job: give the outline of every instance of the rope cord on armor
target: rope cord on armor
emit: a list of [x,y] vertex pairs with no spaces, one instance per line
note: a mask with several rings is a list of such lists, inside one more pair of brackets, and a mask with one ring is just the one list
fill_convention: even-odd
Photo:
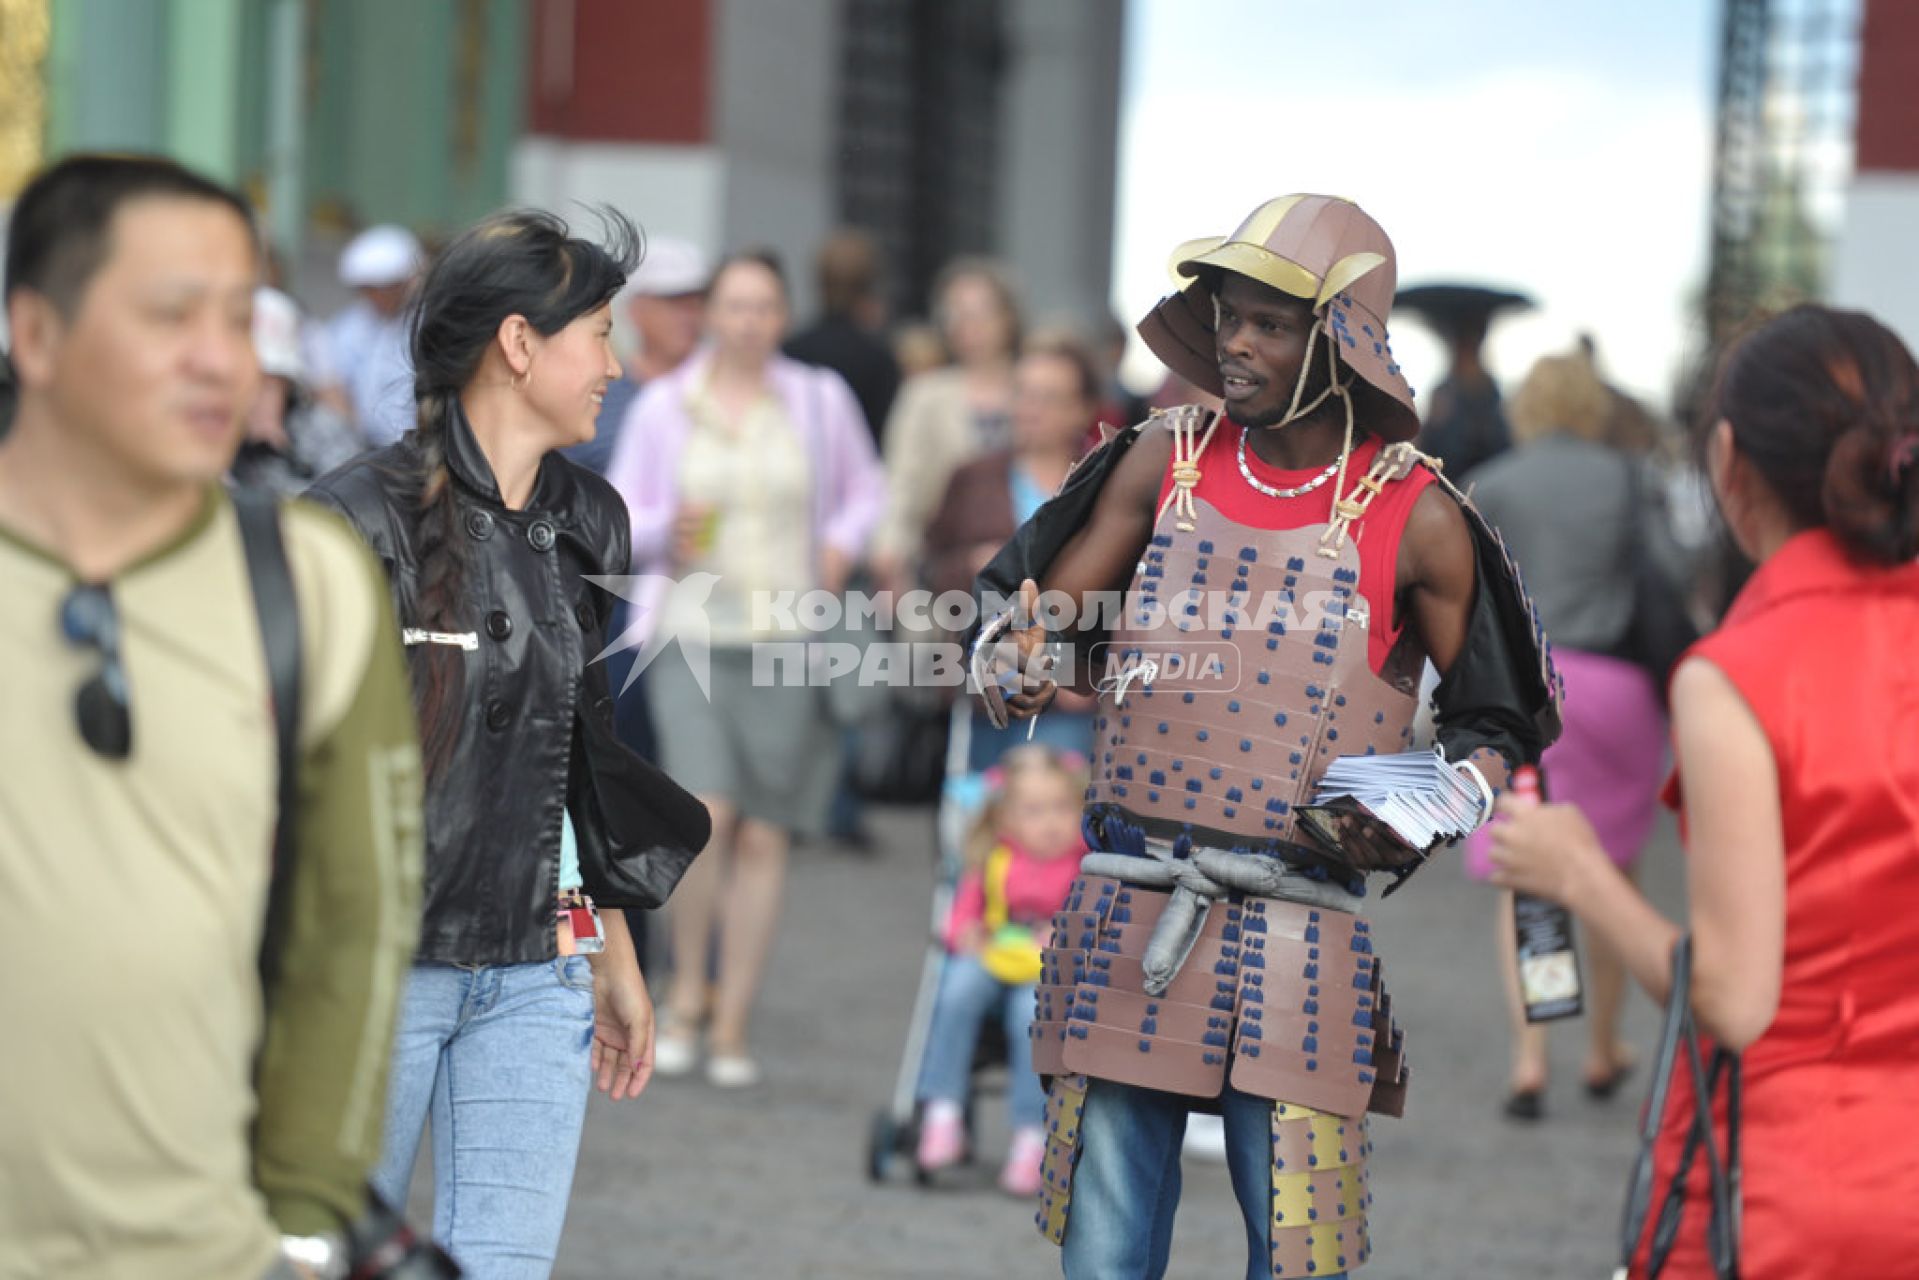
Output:
[[1174,484],[1155,516],[1155,526],[1170,506],[1177,512],[1176,529],[1184,534],[1195,530],[1196,511],[1192,494],[1201,476],[1197,461],[1209,444],[1223,415],[1211,414],[1204,436],[1196,438],[1196,419],[1207,412],[1198,406],[1181,406],[1166,413],[1173,436],[1173,459],[1171,468]]
[[1322,536],[1318,554],[1335,559],[1352,525],[1362,518],[1388,483],[1405,476],[1422,456],[1409,443],[1397,442],[1382,449],[1365,475],[1361,477],[1351,492],[1335,500],[1335,517]]
[[1302,360],[1300,372],[1296,380],[1292,398],[1287,412],[1273,429],[1283,428],[1294,421],[1313,412],[1332,394],[1344,394],[1337,381],[1337,351],[1335,343],[1328,334],[1329,386],[1303,407],[1299,404],[1310,369],[1315,345],[1324,328],[1323,318],[1316,318],[1309,332],[1307,350]]

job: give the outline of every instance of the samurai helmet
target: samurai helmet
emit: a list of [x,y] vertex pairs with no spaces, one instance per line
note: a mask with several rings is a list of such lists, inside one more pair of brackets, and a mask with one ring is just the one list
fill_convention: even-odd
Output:
[[[1387,442],[1411,440],[1420,429],[1411,389],[1389,347],[1386,324],[1397,282],[1393,245],[1377,222],[1349,199],[1303,193],[1279,197],[1257,207],[1230,236],[1191,240],[1175,249],[1170,265],[1178,288],[1156,305],[1138,325],[1139,333],[1156,356],[1188,383],[1217,395],[1224,394],[1216,349],[1212,269],[1237,273],[1309,303],[1315,316],[1314,341],[1323,332],[1334,368],[1333,394],[1351,395],[1364,425]],[[1339,391],[1338,365],[1344,365],[1356,375],[1348,391]],[[1302,388],[1315,354],[1311,344],[1300,374]],[[1296,388],[1291,418],[1305,412]]]

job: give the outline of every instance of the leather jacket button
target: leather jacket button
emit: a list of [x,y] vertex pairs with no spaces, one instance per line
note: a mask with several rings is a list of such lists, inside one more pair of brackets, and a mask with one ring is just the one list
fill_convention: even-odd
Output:
[[495,700],[488,704],[485,713],[485,722],[489,730],[497,732],[504,730],[512,720],[512,711],[503,701]]
[[486,628],[490,637],[497,641],[504,641],[513,633],[513,619],[503,611],[494,611],[487,616]]
[[465,524],[467,531],[473,539],[483,541],[491,537],[494,527],[494,522],[490,513],[482,510],[474,510],[467,513]]
[[528,540],[533,549],[540,552],[547,552],[554,546],[555,534],[552,524],[544,520],[537,520],[530,525],[527,534]]
[[578,623],[582,630],[590,631],[594,628],[596,620],[596,613],[590,602],[582,601],[576,606],[575,615]]

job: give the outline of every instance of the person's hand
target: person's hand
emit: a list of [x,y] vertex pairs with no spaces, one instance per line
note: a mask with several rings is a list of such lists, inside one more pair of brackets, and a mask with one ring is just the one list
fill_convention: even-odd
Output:
[[1494,884],[1572,907],[1585,877],[1594,867],[1607,861],[1594,829],[1578,807],[1567,804],[1535,804],[1516,800],[1509,793],[1500,798],[1490,832]]
[[883,550],[875,550],[868,554],[867,567],[877,589],[891,595],[897,609],[899,600],[912,588],[912,576],[905,560],[895,552]]
[[843,591],[850,578],[853,564],[852,558],[842,549],[826,545],[820,552],[820,585],[826,592],[837,595]]
[[636,966],[605,964],[594,969],[595,1026],[590,1065],[599,1090],[615,1101],[638,1097],[653,1075],[656,1026],[654,1007],[642,976]]
[[717,514],[713,507],[702,504],[685,504],[678,509],[673,520],[671,541],[673,562],[679,566],[691,565],[702,559],[711,549]]
[[975,921],[964,926],[955,939],[957,955],[977,956],[983,952],[987,941],[987,932],[983,922]]
[[1098,704],[1097,695],[1079,692],[1075,690],[1062,688],[1057,693],[1057,704],[1060,711],[1067,714],[1089,714],[1097,710]]
[[1027,578],[1021,584],[1021,603],[1023,615],[1031,621],[1026,627],[1009,631],[1007,636],[1016,646],[1021,678],[1020,691],[1006,697],[1009,717],[1014,720],[1028,719],[1041,713],[1052,702],[1059,689],[1053,675],[1054,651],[1050,648],[1053,637],[1038,616],[1040,590],[1035,580]]

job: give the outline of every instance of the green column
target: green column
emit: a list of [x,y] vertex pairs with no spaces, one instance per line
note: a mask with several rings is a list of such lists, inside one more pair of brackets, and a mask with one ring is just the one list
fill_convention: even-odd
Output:
[[168,82],[165,122],[167,150],[185,164],[229,183],[239,179],[240,71],[243,28],[243,0],[170,0],[165,60]]
[[49,157],[81,149],[159,150],[166,141],[161,126],[166,98],[165,68],[159,51],[166,47],[166,6],[146,0],[62,0],[51,6],[51,28],[47,68],[48,92],[47,150]]
[[336,218],[355,225],[394,220],[428,232],[453,228],[498,206],[505,199],[511,150],[520,130],[529,14],[524,0],[330,0],[319,13],[315,34],[316,89],[306,125],[305,178],[310,201],[324,222]]

